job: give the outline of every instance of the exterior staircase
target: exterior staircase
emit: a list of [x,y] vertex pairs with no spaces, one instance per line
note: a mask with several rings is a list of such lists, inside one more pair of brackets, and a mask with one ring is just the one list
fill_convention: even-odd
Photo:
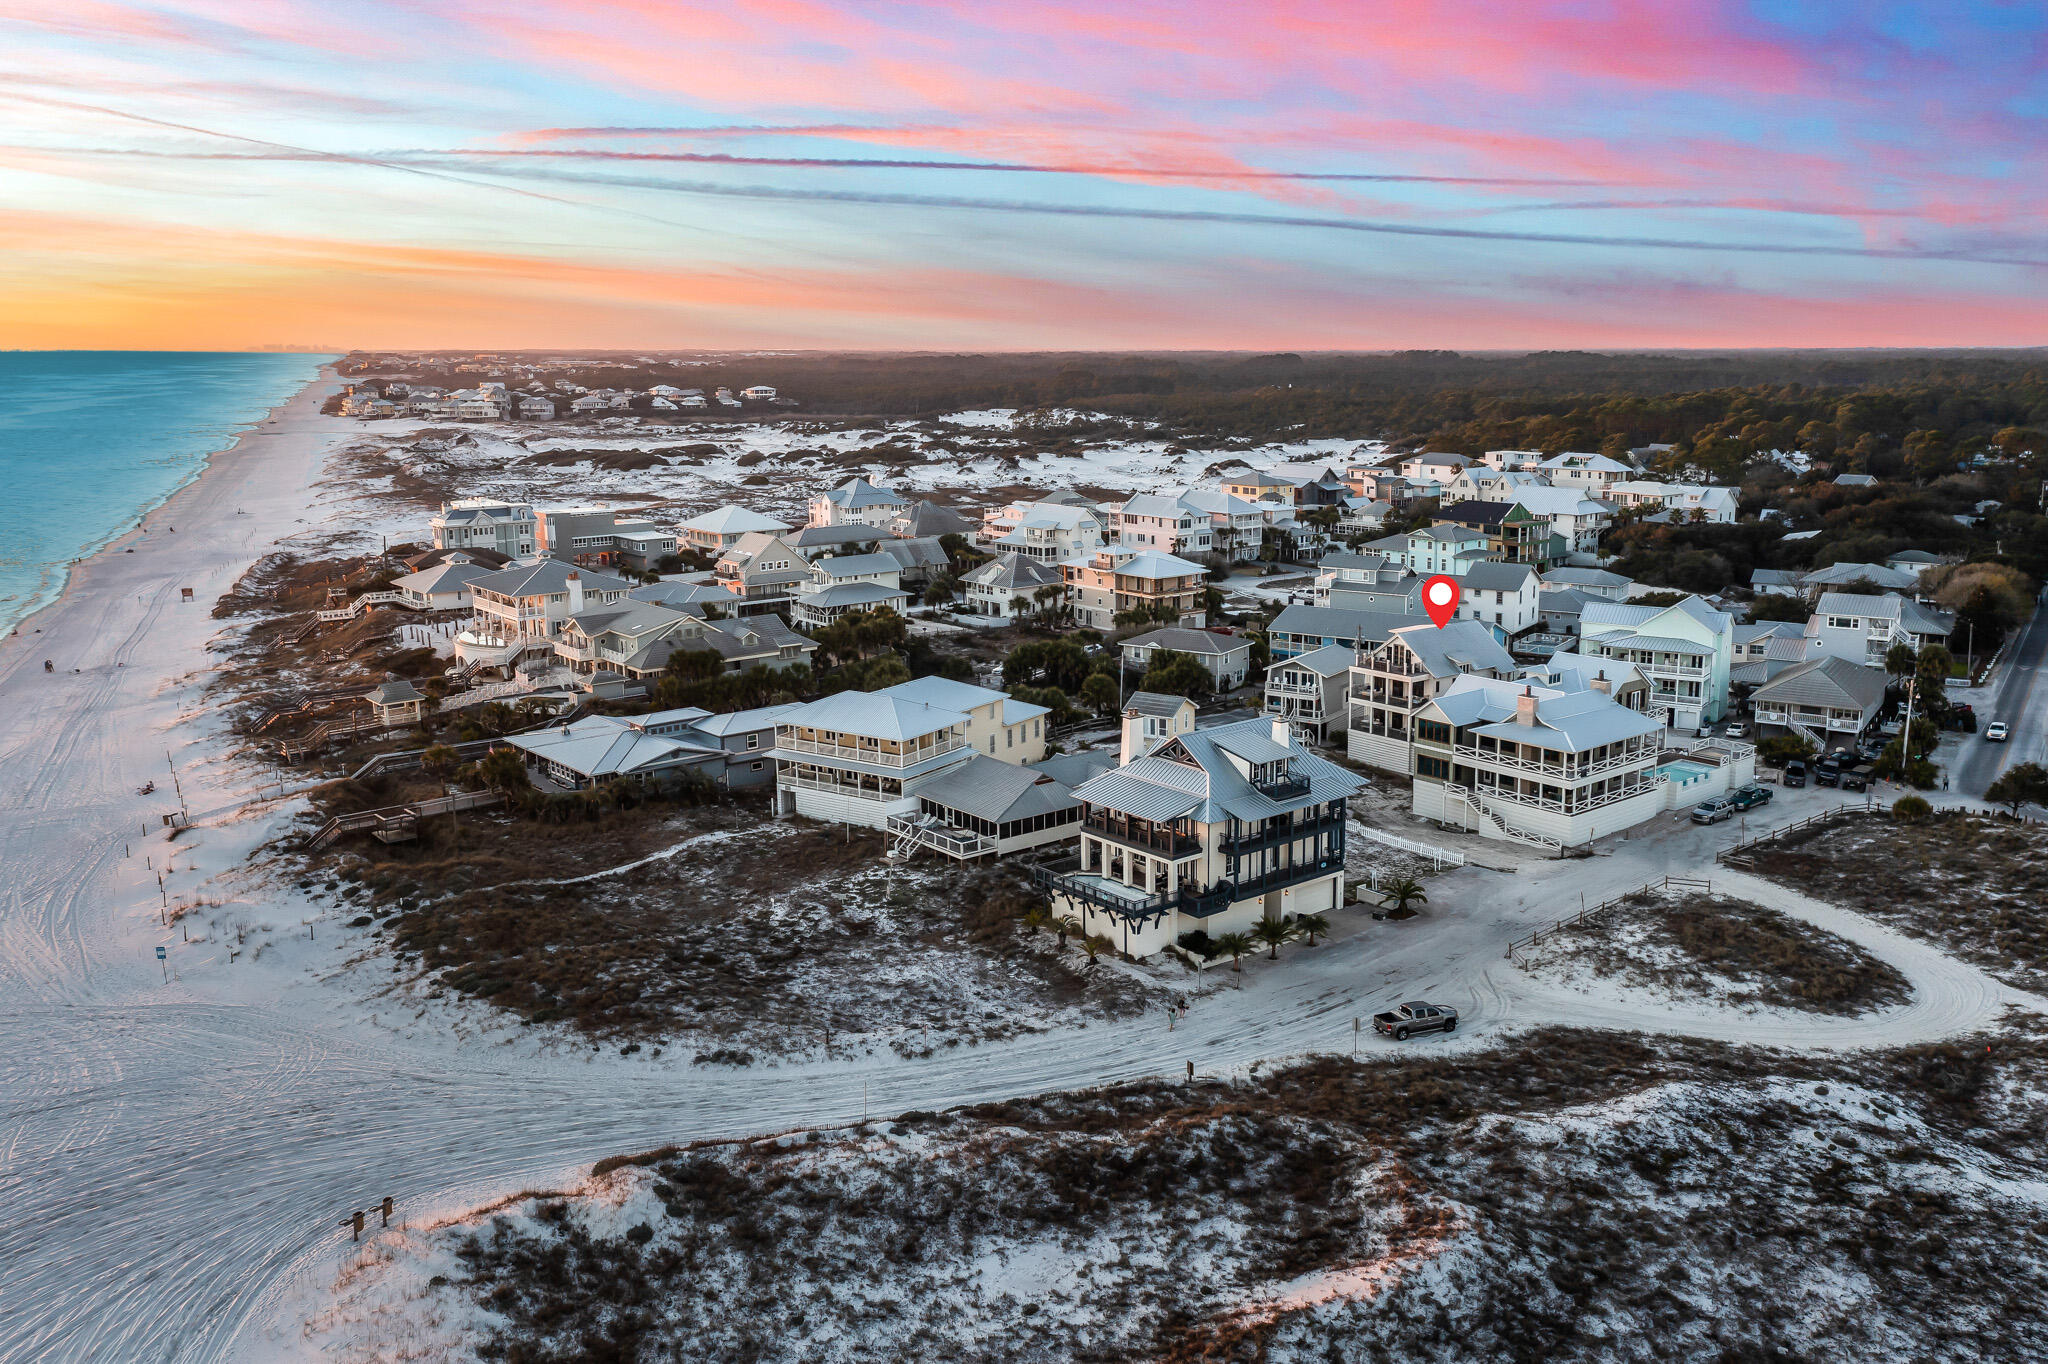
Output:
[[1487,820],[1506,838],[1553,852],[1561,851],[1563,845],[1561,840],[1515,828],[1475,792],[1461,788],[1453,788],[1458,790],[1466,805]]
[[416,838],[420,821],[434,815],[496,805],[505,799],[499,791],[461,793],[410,804],[349,813],[332,817],[310,836],[304,846],[306,851],[317,851],[347,832],[369,829],[374,836],[387,843]]
[[884,855],[889,861],[907,861],[919,847],[927,847],[959,860],[967,860],[993,854],[996,848],[995,842],[982,835],[954,827],[926,814],[908,816],[891,816],[887,821],[887,832],[896,836],[896,841]]
[[354,619],[372,606],[387,604],[405,604],[407,600],[402,593],[390,590],[382,590],[363,594],[355,598],[346,607],[318,611],[315,622],[324,623]]
[[394,724],[379,720],[373,714],[337,718],[323,722],[305,735],[281,741],[279,747],[280,756],[289,761],[296,761],[316,751],[333,741],[355,737],[363,734],[404,727],[405,721]]

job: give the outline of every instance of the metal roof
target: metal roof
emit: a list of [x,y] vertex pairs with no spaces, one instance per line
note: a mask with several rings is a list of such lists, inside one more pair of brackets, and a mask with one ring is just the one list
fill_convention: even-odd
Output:
[[692,723],[691,728],[711,737],[723,738],[733,734],[773,728],[785,716],[801,708],[805,703],[794,702],[707,716]]
[[1765,702],[1774,704],[1850,708],[1869,712],[1881,704],[1889,681],[1886,672],[1862,666],[1832,655],[1790,666],[1752,693],[1752,703]]
[[1327,678],[1348,672],[1354,661],[1354,651],[1347,645],[1327,645],[1301,654],[1273,661],[1273,670],[1294,667],[1305,668],[1320,677]]
[[1432,677],[1447,677],[1468,672],[1490,670],[1509,674],[1516,668],[1512,657],[1496,638],[1489,627],[1476,620],[1458,618],[1439,628],[1432,624],[1403,626],[1391,634],[1403,643]]
[[914,794],[921,800],[929,800],[952,811],[998,823],[1019,820],[1072,808],[1079,804],[1070,787],[1049,774],[979,754],[918,787]]
[[901,563],[889,553],[870,553],[821,557],[813,561],[813,571],[829,578],[852,578],[873,574],[900,571]]
[[633,582],[599,571],[554,559],[541,560],[517,564],[472,580],[470,586],[513,597],[567,593],[569,575],[578,575],[585,592],[625,591],[634,586]]
[[1205,630],[1176,627],[1166,627],[1121,641],[1121,646],[1125,651],[1160,649],[1192,654],[1226,656],[1251,649],[1249,640],[1241,636],[1228,636]]
[[1183,706],[1193,708],[1193,702],[1188,698],[1175,695],[1139,691],[1134,693],[1123,703],[1123,710],[1127,713],[1134,712],[1143,715],[1170,718],[1178,715]]
[[734,504],[728,504],[682,522],[679,528],[684,531],[696,530],[719,534],[741,534],[760,531],[776,533],[788,531],[792,527],[771,517]]
[[908,594],[902,588],[875,581],[856,581],[836,584],[799,596],[798,604],[809,609],[827,609],[844,606],[877,605],[900,599],[907,600]]

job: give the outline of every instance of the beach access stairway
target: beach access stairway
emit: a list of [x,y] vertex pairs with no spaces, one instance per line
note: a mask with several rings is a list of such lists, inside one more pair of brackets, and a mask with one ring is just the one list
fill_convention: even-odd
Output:
[[262,713],[255,722],[250,732],[260,734],[278,722],[318,709],[361,699],[368,694],[368,688],[357,686],[311,693],[283,703]]
[[378,605],[410,605],[403,593],[392,590],[379,590],[357,596],[344,607],[318,611],[316,615],[316,622],[325,623],[354,619],[368,609]]
[[412,720],[394,721],[381,720],[373,713],[364,715],[341,717],[321,723],[305,735],[280,741],[279,753],[286,761],[296,761],[318,750],[333,741],[405,727],[412,724]]
[[331,817],[305,841],[305,851],[318,851],[345,833],[367,829],[377,838],[388,843],[408,840],[417,836],[419,821],[435,815],[487,807],[503,803],[504,794],[496,791],[459,793],[409,804],[380,808]]

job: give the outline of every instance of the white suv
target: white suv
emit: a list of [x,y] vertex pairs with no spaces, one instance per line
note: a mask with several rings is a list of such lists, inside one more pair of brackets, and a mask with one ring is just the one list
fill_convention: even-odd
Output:
[[2008,727],[2005,721],[1993,721],[1985,730],[1984,737],[1987,741],[2004,742],[2008,739]]

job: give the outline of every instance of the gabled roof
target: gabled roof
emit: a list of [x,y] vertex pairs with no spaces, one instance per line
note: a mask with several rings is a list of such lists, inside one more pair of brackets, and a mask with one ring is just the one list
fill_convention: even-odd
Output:
[[1123,640],[1120,645],[1124,650],[1165,649],[1176,652],[1208,656],[1227,656],[1250,648],[1249,640],[1241,636],[1228,636],[1205,630],[1176,627],[1166,627]]
[[1509,490],[1508,499],[1535,514],[1545,516],[1611,514],[1615,509],[1610,503],[1590,497],[1582,489],[1537,483],[1514,486]]
[[949,557],[937,538],[932,536],[884,539],[880,544],[878,554],[894,559],[901,569],[941,567],[949,562]]
[[900,562],[890,554],[875,552],[863,554],[824,556],[811,562],[815,573],[830,579],[853,578],[899,570]]
[[1138,691],[1124,701],[1123,710],[1126,714],[1133,713],[1165,718],[1178,716],[1183,708],[1193,708],[1193,702],[1188,698],[1176,695]]
[[400,679],[382,683],[372,689],[366,698],[376,705],[397,705],[425,699],[423,694],[409,681]]
[[732,504],[727,504],[716,509],[699,515],[681,523],[678,529],[685,532],[694,530],[723,535],[735,535],[758,531],[777,533],[788,532],[792,527],[769,516]]
[[1785,668],[1753,693],[1752,703],[1772,703],[1789,706],[1830,707],[1870,711],[1882,702],[1889,681],[1885,672],[1830,655]]
[[1462,588],[1469,590],[1484,590],[1510,592],[1520,592],[1534,585],[1535,571],[1527,564],[1509,563],[1493,561],[1480,561],[1472,563],[1455,575]]
[[477,564],[443,563],[395,579],[392,586],[399,590],[425,594],[446,593],[464,589],[476,579],[489,575],[494,570]]
[[802,527],[792,534],[783,536],[784,542],[796,548],[811,551],[824,547],[867,542],[878,543],[887,537],[887,532],[879,528],[860,523],[843,523],[834,525]]
[[1445,521],[1467,526],[1497,526],[1519,505],[1515,502],[1472,499],[1457,503],[1438,512],[1439,524]]
[[1600,472],[1621,473],[1631,473],[1630,466],[1598,453],[1575,452],[1565,452],[1541,462],[1538,467],[1546,470],[1569,469],[1587,469]]
[[1671,612],[1679,612],[1698,622],[1714,634],[1732,634],[1733,617],[1715,609],[1696,596],[1688,596],[1677,603],[1661,607],[1600,600],[1588,602],[1582,613],[1582,627],[1601,625],[1636,627],[1648,625]]
[[521,563],[472,580],[472,590],[479,588],[515,597],[568,592],[568,578],[573,574],[579,576],[584,592],[627,591],[634,583],[591,568],[582,568],[564,561],[550,558]]
[[1346,641],[1361,640],[1368,644],[1381,643],[1396,629],[1427,622],[1428,618],[1408,613],[1359,611],[1336,607],[1290,605],[1282,610],[1268,626],[1269,634],[1284,634]]
[[1117,507],[1117,511],[1129,515],[1171,519],[1177,519],[1198,510],[1183,505],[1178,497],[1168,494],[1139,493],[1130,497]]
[[1883,564],[1842,562],[1811,571],[1802,577],[1801,582],[1808,587],[1813,587],[1867,581],[1880,588],[1889,588],[1905,591],[1917,586],[1918,574],[1889,568]]
[[785,716],[802,708],[805,703],[793,702],[708,716],[692,723],[691,728],[713,738],[722,739],[731,735],[772,728]]
[[935,675],[929,675],[893,685],[877,693],[923,704],[937,706],[965,713],[1005,698],[1004,692]]
[[1274,660],[1268,673],[1269,680],[1273,672],[1287,668],[1303,668],[1325,679],[1347,673],[1354,662],[1353,650],[1347,645],[1327,645],[1292,657]]
[[1161,579],[1190,576],[1204,576],[1207,572],[1205,566],[1160,551],[1144,551],[1115,566],[1114,573],[1118,575],[1154,579]]
[[1454,619],[1440,629],[1433,624],[1403,626],[1391,632],[1391,637],[1402,642],[1432,678],[1444,678],[1471,672],[1491,670],[1504,674],[1513,673],[1515,665],[1511,655],[1498,641],[1489,627],[1474,619]]
[[655,603],[677,610],[685,610],[701,615],[705,607],[715,605],[722,609],[732,609],[742,600],[735,593],[714,583],[698,583],[664,580],[634,588],[627,594],[629,599]]
[[876,506],[904,506],[907,500],[891,491],[870,483],[864,476],[855,476],[842,485],[827,492],[824,497],[848,511]]
[[646,734],[621,718],[593,716],[564,725],[506,737],[504,742],[587,778],[627,775],[678,765],[699,751],[669,738]]
[[798,604],[812,610],[830,609],[844,607],[879,605],[908,598],[904,589],[875,581],[859,581],[834,584],[799,596]]
[[[1290,738],[1284,744],[1275,740],[1269,720],[1256,719],[1176,736],[1150,756],[1137,759],[1076,788],[1077,798],[1143,819],[1169,821],[1186,816],[1208,824],[1230,819],[1256,820],[1351,796],[1364,788],[1365,780],[1315,755]],[[1286,761],[1289,773],[1309,778],[1309,791],[1280,800],[1257,790],[1232,759],[1253,764]]]
[[[1447,689],[1423,707],[1424,712],[1435,709],[1457,728],[1473,727],[1475,733],[1565,752],[1582,752],[1617,742],[1662,731],[1662,723],[1628,708],[1597,691],[1566,691],[1522,682],[1467,675],[1453,681]],[[1521,697],[1532,696],[1536,702],[1534,724],[1522,724],[1518,718]]]
[[1609,694],[1615,693],[1627,686],[1646,683],[1645,677],[1635,664],[1624,660],[1588,656],[1568,651],[1559,651],[1540,663],[1526,666],[1520,670],[1520,676],[1561,692],[1593,690],[1594,680],[1604,678],[1609,684]]
[[1596,568],[1560,566],[1544,573],[1541,580],[1546,584],[1562,584],[1569,587],[1593,587],[1624,588],[1632,584],[1633,580],[1623,575]]
[[957,812],[999,824],[1070,809],[1079,804],[1071,789],[1053,776],[1030,767],[1005,762],[987,755],[978,755],[916,788],[916,796]]
[[910,504],[909,508],[897,518],[897,524],[902,527],[912,536],[942,536],[946,534],[970,534],[975,528],[973,523],[953,509],[927,501],[918,501]]
[[997,590],[1007,590],[1018,595],[1027,595],[1038,588],[1059,584],[1061,578],[1056,568],[1016,553],[1005,553],[962,574],[962,582]]
[[903,741],[966,725],[970,717],[957,710],[927,704],[885,692],[841,692],[805,704],[777,719],[778,727],[800,726],[870,738]]

